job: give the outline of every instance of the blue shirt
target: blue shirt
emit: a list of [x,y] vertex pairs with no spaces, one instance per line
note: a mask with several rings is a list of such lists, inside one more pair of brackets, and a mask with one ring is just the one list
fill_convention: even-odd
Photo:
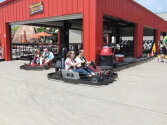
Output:
[[44,51],[43,56],[46,60],[49,59],[53,59],[54,57],[53,53],[51,52],[45,53]]

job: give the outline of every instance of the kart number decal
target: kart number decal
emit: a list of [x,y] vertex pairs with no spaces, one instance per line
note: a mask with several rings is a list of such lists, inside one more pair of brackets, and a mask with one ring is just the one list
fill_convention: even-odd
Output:
[[74,74],[72,73],[67,73],[67,76],[70,77],[74,77]]

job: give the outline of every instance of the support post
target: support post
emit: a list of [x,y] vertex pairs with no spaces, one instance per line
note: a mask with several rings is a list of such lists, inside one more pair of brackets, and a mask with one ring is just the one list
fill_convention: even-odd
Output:
[[99,63],[99,53],[101,50],[103,46],[103,14],[101,1],[93,0],[85,0],[85,5],[83,21],[83,37],[84,35],[83,42],[83,47],[85,51],[85,57],[90,61],[96,61],[97,66]]
[[11,51],[10,46],[10,30],[9,23],[7,22],[5,22],[5,29],[3,35],[3,40],[2,38],[3,42],[4,52],[5,61],[10,61],[11,59],[11,54],[10,49]]
[[58,29],[58,52],[59,52],[61,47],[60,34],[60,29]]
[[69,51],[69,22],[68,21],[64,21],[64,27],[60,29],[60,40],[61,46],[63,43],[63,46],[64,44]]
[[141,58],[143,54],[143,25],[138,23],[139,24],[135,24],[134,40],[134,58]]

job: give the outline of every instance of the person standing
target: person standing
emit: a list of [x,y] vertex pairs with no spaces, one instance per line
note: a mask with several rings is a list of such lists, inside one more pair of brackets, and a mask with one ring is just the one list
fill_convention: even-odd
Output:
[[161,62],[164,62],[164,60],[163,60],[165,57],[167,53],[167,35],[166,35],[163,40],[162,45],[162,55],[161,55],[158,57],[157,58],[159,62],[161,58],[162,59]]
[[163,40],[162,51],[165,56],[167,53],[167,35],[166,35]]

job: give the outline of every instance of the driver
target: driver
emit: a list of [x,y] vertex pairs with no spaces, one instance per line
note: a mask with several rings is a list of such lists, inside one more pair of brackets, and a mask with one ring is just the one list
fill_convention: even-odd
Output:
[[[92,67],[93,62],[91,61],[87,61],[85,57],[84,56],[84,50],[82,49],[80,49],[79,52],[78,58],[77,56],[75,60],[77,63],[80,63],[80,64],[77,65],[77,67],[82,68],[93,75],[96,75],[94,74],[99,75],[95,73],[100,73],[98,72],[103,73],[106,75],[109,75],[110,73],[110,71],[103,72],[99,67],[94,65]],[[82,63],[79,62],[84,62]]]
[[85,62],[81,64],[83,65],[79,64],[81,65],[78,65],[78,67],[85,67],[87,64],[87,66],[91,64],[91,61],[87,61],[85,57],[84,56],[84,51],[85,50],[81,49],[79,50],[79,54],[75,59],[76,62]]
[[44,52],[41,59],[40,60],[40,65],[43,65],[41,64],[45,65],[49,64],[54,58],[54,57],[53,53],[48,51],[48,48],[46,48],[45,47]]
[[[81,64],[77,65],[78,68],[82,68],[81,67],[88,72],[94,75],[94,73],[88,68],[86,68],[90,65],[91,65],[92,62],[91,61],[87,61],[85,57],[84,56],[84,50],[82,49],[81,48],[78,52],[79,54],[75,59],[76,62]],[[80,63],[81,62],[83,63]]]

